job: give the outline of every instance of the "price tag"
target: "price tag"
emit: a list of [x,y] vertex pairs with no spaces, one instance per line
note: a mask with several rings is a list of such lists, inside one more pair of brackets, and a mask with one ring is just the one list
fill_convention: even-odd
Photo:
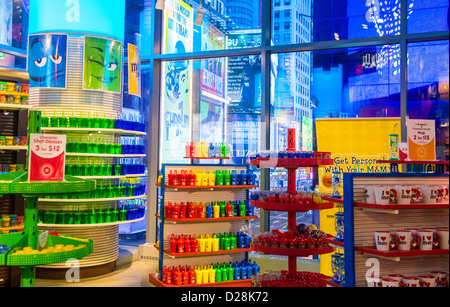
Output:
[[407,124],[408,126],[408,139],[409,159],[416,161],[436,161],[436,126],[434,120],[409,120]]
[[67,137],[65,135],[30,134],[30,146],[28,170],[28,181],[63,181],[65,176],[65,163],[66,145]]

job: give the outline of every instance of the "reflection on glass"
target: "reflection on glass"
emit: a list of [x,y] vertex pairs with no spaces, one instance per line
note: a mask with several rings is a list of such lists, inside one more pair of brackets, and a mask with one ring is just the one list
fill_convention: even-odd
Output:
[[[182,52],[191,52],[219,50],[238,48],[242,47],[243,45],[256,47],[261,45],[261,0],[206,0],[202,1],[198,0],[166,0],[164,14],[162,24],[164,38],[163,41],[168,42],[173,42],[189,38],[185,47],[184,51],[177,50],[172,48],[163,49],[163,53],[170,54]],[[206,13],[200,23],[198,19],[198,12],[201,4]]]
[[449,45],[448,41],[437,42],[415,43],[408,45],[408,52],[409,56],[408,67],[408,114],[410,119],[436,119],[436,127],[437,159],[448,160],[449,156],[449,78]]
[[437,31],[449,31],[449,0],[435,0],[431,1],[427,0],[408,0],[408,33],[421,33]]
[[295,44],[335,40],[352,39],[396,35],[400,34],[400,0],[363,0],[359,1],[339,0],[330,1],[328,0],[308,0],[296,1],[272,0],[272,39],[274,45]]
[[248,153],[259,150],[259,130],[261,118],[261,66],[260,57],[248,56],[232,58],[215,58],[198,61],[164,62],[162,94],[162,121],[161,125],[162,149],[162,163],[188,163],[185,159],[185,146],[187,142],[228,143],[231,148],[231,160],[226,163],[241,164],[247,163]]
[[[314,134],[314,120],[320,118],[395,117],[400,117],[400,45],[390,45],[367,48],[354,48],[350,49],[279,54],[272,57],[272,74],[275,78],[272,90],[271,111],[271,150],[276,151],[285,150],[287,146],[287,130],[294,127],[297,132],[297,149],[307,151],[316,149]],[[314,191],[314,176],[312,171],[308,169],[297,170],[297,190]],[[272,169],[271,174],[271,189],[287,189],[287,172],[283,169]],[[271,218],[272,226],[279,225],[286,219],[285,215],[272,213]],[[283,220],[277,222],[278,217]]]

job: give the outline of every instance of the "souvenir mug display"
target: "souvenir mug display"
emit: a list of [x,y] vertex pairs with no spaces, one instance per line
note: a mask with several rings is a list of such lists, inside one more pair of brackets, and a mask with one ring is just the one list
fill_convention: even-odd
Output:
[[401,274],[390,274],[386,277],[383,277],[379,279],[372,279],[367,281],[369,287],[405,287],[409,288],[430,287],[448,287],[448,273],[440,271],[434,271],[427,275],[413,276],[405,276]]
[[391,231],[378,231],[374,232],[375,236],[375,242],[377,250],[387,252],[391,250],[397,249],[400,251],[408,251],[418,249],[424,251],[430,251],[434,249],[448,249],[448,233],[449,229],[446,227],[436,227],[434,228],[424,228],[420,229],[414,228],[407,228],[403,230]]
[[387,205],[391,204],[408,205],[418,203],[430,204],[443,203],[448,200],[448,186],[423,186],[399,185],[372,185],[364,187],[364,194],[365,202],[369,204]]

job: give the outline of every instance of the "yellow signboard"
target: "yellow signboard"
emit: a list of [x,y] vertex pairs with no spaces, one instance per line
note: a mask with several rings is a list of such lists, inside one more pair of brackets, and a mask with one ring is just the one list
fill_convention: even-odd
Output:
[[128,44],[128,59],[129,63],[128,68],[128,75],[129,95],[135,95],[141,98],[141,70],[140,55],[140,51],[135,45]]
[[[394,126],[400,127],[401,120],[397,118],[347,118],[343,119],[316,119],[317,141],[318,152],[331,152],[334,162],[334,166],[324,166],[319,168],[319,181],[320,191],[331,195],[333,191],[332,184],[332,173],[336,171],[343,173],[357,172],[368,173],[390,172],[389,165],[376,163],[377,160],[388,160],[391,154],[390,149],[389,135],[392,134]],[[329,209],[320,212],[320,229],[334,236],[336,235],[334,216],[339,209]],[[323,255],[321,258],[321,272],[329,276],[333,275],[331,269],[331,255]],[[341,187],[340,192],[343,196],[343,187]]]

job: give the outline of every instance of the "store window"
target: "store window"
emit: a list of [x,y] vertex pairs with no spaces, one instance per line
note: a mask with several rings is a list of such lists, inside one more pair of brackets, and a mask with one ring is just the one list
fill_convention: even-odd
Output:
[[448,41],[433,42],[413,43],[408,45],[408,114],[410,119],[419,119],[436,120],[436,136],[437,160],[448,161],[449,155],[449,55],[449,45]]
[[[282,5],[277,1],[272,1],[272,8],[273,16],[278,16],[280,11],[284,11],[284,18],[294,24],[291,26],[278,31],[288,30],[295,37],[299,38],[295,41],[291,43],[305,43],[338,40],[388,36],[395,35],[400,35],[400,4],[401,0],[373,0],[369,1],[363,0],[354,1],[340,0],[306,0],[302,1],[284,1]],[[286,44],[291,42],[282,42],[278,43],[274,41],[274,45]],[[275,30],[272,36],[279,33]]]
[[[148,126],[150,95],[150,88],[149,88],[151,73],[148,58],[151,53],[150,33],[151,29],[151,17],[152,1],[140,1],[126,0],[126,11],[127,21],[125,24],[125,42],[124,47],[126,62],[125,60],[124,75],[123,115],[126,119],[146,123],[146,131],[149,131]],[[120,225],[119,229],[120,239],[119,244],[126,245],[137,246],[146,243],[146,235],[147,225],[146,218],[136,223]],[[133,82],[129,75],[129,71],[130,65],[134,65],[132,73],[140,72],[140,83],[139,89],[140,95],[132,94],[128,92],[129,86],[129,82]],[[144,145],[147,153],[149,152],[148,147],[148,137],[124,137],[123,143]],[[131,51],[132,46],[136,46],[139,51],[140,65],[131,64],[133,61],[133,55]],[[141,199],[136,200],[127,201],[126,205],[131,206],[146,206],[147,200]],[[150,157],[148,156],[141,159],[129,159],[128,163],[132,164],[137,163],[141,163],[147,166]],[[147,177],[131,179],[147,186]]]
[[3,45],[6,50],[9,46],[18,50],[23,50],[24,57],[18,57],[4,52],[0,49],[0,66],[7,67],[12,67],[22,69],[26,69],[26,60],[25,62],[28,37],[28,30],[29,0],[25,0],[21,1],[0,1],[0,47]]
[[[184,1],[178,0],[166,0],[162,23],[163,42],[168,44],[162,48],[163,54],[186,53],[193,52],[230,49],[246,47],[257,47],[261,46],[261,0],[217,0],[213,1],[209,0],[188,0]],[[177,33],[177,38],[178,45],[175,45],[173,33]]]
[[[312,151],[317,149],[314,140],[314,120],[320,118],[392,117],[400,117],[400,45],[387,45],[368,48],[357,48],[338,50],[276,54],[272,56],[272,73],[275,77],[271,106],[271,151],[285,151],[287,147],[287,133],[289,128],[295,128],[298,134],[297,150]],[[310,169],[299,169],[297,173],[297,186],[299,190],[310,191],[314,190],[314,172]],[[287,172],[283,169],[272,169],[271,174],[271,189],[278,189],[285,190],[287,186]],[[287,223],[287,214],[272,212],[270,219],[271,228],[275,229]],[[306,224],[313,224],[315,217],[310,212],[297,216],[298,220]],[[287,61],[297,65],[286,65]]]
[[423,33],[437,31],[449,31],[449,2],[446,0],[436,0],[432,1],[424,0],[408,0],[408,33]]

